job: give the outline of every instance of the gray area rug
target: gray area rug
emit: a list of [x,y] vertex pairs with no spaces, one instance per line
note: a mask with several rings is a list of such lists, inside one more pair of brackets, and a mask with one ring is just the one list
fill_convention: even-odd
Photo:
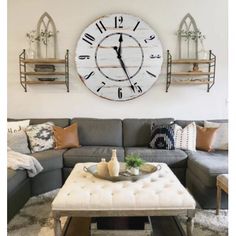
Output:
[[[59,190],[55,190],[48,193],[43,194],[36,197],[32,197],[14,218],[9,222],[8,227],[8,236],[32,236],[36,235],[43,236],[54,236],[53,227],[53,221],[51,211],[51,203]],[[197,209],[195,219],[194,236],[228,236],[228,211],[222,209],[219,216],[215,216],[215,211],[211,210],[207,210]],[[178,218],[185,229],[185,218],[183,217]],[[66,217],[62,217],[62,224],[66,223]]]

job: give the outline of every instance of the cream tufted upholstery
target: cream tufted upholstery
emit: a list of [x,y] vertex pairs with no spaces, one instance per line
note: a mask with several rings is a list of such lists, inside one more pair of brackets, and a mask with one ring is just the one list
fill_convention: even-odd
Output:
[[[133,182],[128,181],[112,182],[96,178],[89,173],[84,172],[83,168],[97,163],[78,163],[74,168],[69,177],[55,199],[52,204],[52,210],[57,211],[68,211],[72,210],[79,211],[97,210],[101,211],[112,210],[147,210],[170,209],[195,209],[195,202],[193,198],[189,193],[182,185],[177,178],[166,164],[161,163],[162,169],[156,172],[149,177]],[[152,164],[157,165],[157,163],[153,163]]]

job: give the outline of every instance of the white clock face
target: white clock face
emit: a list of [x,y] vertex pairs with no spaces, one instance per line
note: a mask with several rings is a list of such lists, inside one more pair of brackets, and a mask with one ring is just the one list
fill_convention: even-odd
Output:
[[160,72],[163,59],[162,56],[162,48],[157,34],[143,21],[139,18],[125,14],[112,14],[98,19],[86,28],[78,41],[76,51],[76,65],[78,74],[84,83],[92,92],[101,97],[118,101],[123,101],[135,98],[143,94],[150,89],[157,79]]

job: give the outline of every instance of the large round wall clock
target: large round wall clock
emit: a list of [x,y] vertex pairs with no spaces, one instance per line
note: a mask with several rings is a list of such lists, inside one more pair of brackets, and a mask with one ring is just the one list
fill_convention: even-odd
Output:
[[143,94],[150,89],[157,79],[160,72],[163,59],[162,54],[162,47],[158,35],[144,21],[137,17],[126,14],[112,14],[98,19],[89,25],[84,31],[78,41],[76,49],[76,65],[78,74],[84,83],[92,92],[101,97],[112,100],[119,101],[123,101],[135,98]]

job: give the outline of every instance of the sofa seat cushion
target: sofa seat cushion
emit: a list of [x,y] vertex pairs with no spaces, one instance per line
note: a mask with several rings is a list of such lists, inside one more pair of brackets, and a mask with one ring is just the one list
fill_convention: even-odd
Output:
[[8,181],[7,186],[8,194],[10,194],[23,182],[27,179],[27,174],[25,170],[13,170],[8,168],[7,171],[7,183]]
[[73,148],[66,151],[63,156],[64,156],[64,167],[74,167],[75,164],[79,162],[79,163],[88,162],[100,162],[101,158],[105,158],[108,162],[111,158],[112,153],[112,149],[117,149],[117,157],[119,161],[123,161],[124,159],[124,149],[121,147],[100,146],[99,146],[83,146],[79,148]]
[[65,150],[66,149],[57,150],[52,149],[44,151],[40,152],[34,153],[31,155],[36,158],[40,163],[43,167],[44,168],[42,172],[50,171],[51,170],[58,169],[63,167],[63,154]]
[[227,174],[228,172],[228,152],[226,151],[219,151],[211,152],[197,151],[195,152],[187,151],[189,157],[188,160],[188,167],[191,172],[206,186],[209,187],[215,187],[216,185],[216,177],[221,174]]
[[174,167],[186,167],[187,165],[187,155],[184,151],[177,149],[173,150],[169,150],[153,149],[146,147],[129,147],[125,148],[125,156],[129,155],[130,154],[137,154],[146,161],[149,162],[161,162],[166,163],[169,167],[173,168]]

